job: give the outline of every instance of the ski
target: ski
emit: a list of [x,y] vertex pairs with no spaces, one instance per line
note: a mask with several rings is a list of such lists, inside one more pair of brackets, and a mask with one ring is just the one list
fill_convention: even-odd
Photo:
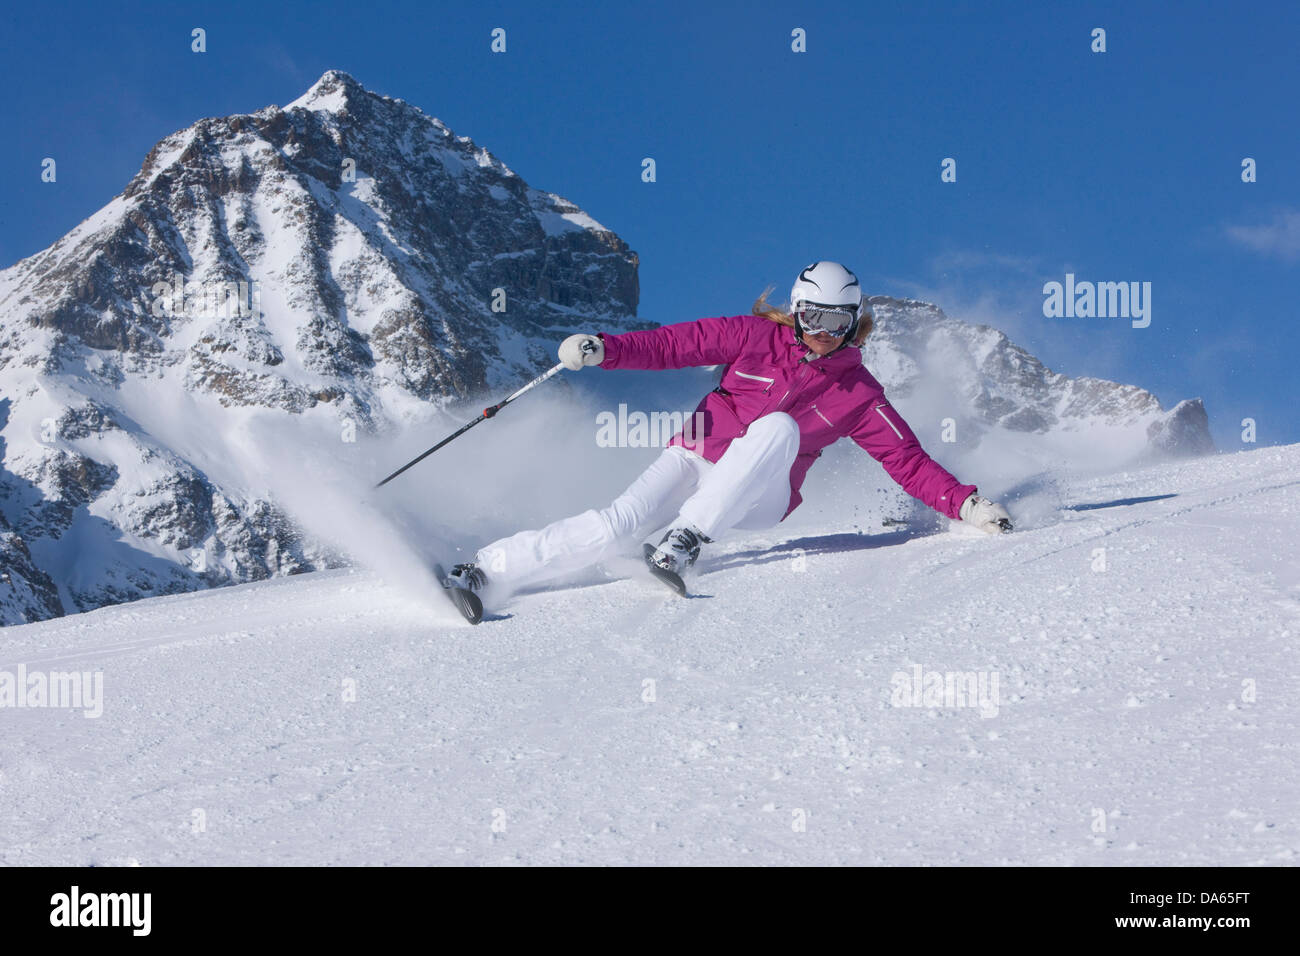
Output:
[[646,542],[644,546],[644,554],[646,563],[652,575],[665,584],[679,595],[684,597],[688,595],[685,584],[680,576],[672,571],[660,567],[651,559],[657,549],[655,545]]
[[471,591],[449,583],[441,564],[434,564],[433,569],[439,583],[450,601],[470,624],[477,625],[483,619],[483,607],[480,598]]

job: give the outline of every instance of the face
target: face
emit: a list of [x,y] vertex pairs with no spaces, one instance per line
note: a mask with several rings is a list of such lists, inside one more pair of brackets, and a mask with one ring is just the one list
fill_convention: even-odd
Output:
[[822,332],[815,335],[805,332],[802,337],[803,343],[812,351],[819,356],[824,356],[835,350],[843,341],[844,336],[833,336],[828,333]]

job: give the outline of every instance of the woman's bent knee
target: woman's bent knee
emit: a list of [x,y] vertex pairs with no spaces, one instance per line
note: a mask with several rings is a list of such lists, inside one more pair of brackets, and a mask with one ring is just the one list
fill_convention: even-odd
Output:
[[792,416],[784,412],[772,412],[757,419],[748,426],[747,432],[752,433],[757,430],[766,433],[785,435],[799,435],[799,426]]

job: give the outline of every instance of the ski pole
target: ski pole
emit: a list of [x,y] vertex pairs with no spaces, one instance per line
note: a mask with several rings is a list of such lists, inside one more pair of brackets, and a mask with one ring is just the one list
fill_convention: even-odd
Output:
[[[376,489],[383,486],[482,421],[493,417],[505,406],[536,386],[547,380],[565,368],[564,363],[559,363],[513,393],[497,404],[487,408],[477,417],[464,425],[455,432],[407,463],[375,485]],[[588,353],[595,349],[584,343],[583,352]]]

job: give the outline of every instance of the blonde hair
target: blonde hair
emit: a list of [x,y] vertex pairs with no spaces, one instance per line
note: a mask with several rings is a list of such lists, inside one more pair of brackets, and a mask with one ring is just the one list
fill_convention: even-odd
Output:
[[[775,289],[769,285],[754,302],[751,309],[752,314],[791,328],[796,324],[789,310],[789,304],[778,306],[770,304],[766,299]],[[857,332],[851,344],[856,347],[862,347],[873,328],[873,316],[864,303],[860,316]]]

